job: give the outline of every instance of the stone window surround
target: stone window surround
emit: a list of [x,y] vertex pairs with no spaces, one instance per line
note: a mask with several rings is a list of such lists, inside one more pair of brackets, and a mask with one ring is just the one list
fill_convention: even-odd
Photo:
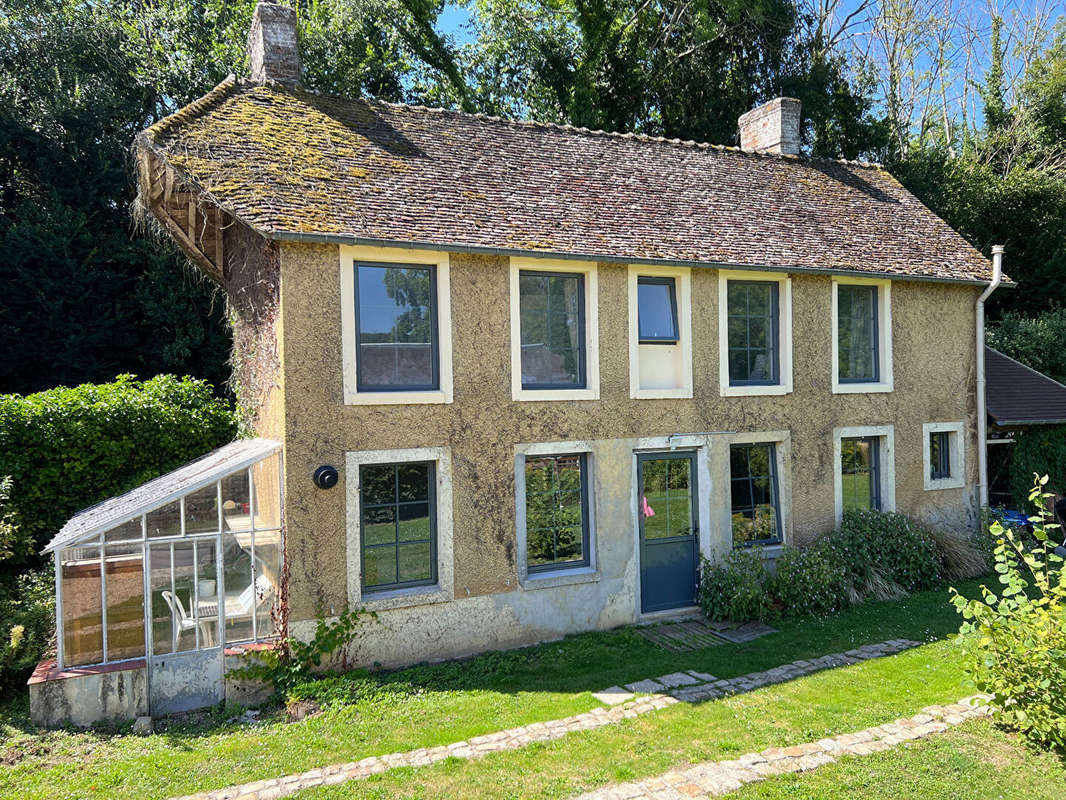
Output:
[[[441,251],[402,249],[398,248],[339,245],[343,390],[344,404],[349,405],[442,404],[452,403],[453,384],[449,254]],[[358,391],[357,383],[357,356],[355,318],[354,264],[359,261],[434,266],[436,271],[439,375],[439,390]]]
[[[923,468],[924,490],[929,491],[946,489],[961,488],[965,486],[965,421],[960,421],[924,423],[922,432],[923,438]],[[947,432],[949,440],[951,473],[947,478],[933,479],[930,474],[930,433]]]
[[[596,461],[591,443],[587,441],[561,441],[521,444],[515,447],[515,523],[517,547],[516,554],[519,587],[524,590],[532,590],[599,581],[596,540]],[[526,457],[559,455],[580,454],[585,456],[588,492],[588,565],[563,567],[530,573],[528,567],[526,520],[526,500],[524,474]]]
[[[791,279],[788,273],[751,270],[718,270],[718,318],[720,395],[724,397],[763,396],[777,396],[791,394],[793,390],[793,359],[792,302]],[[778,328],[779,378],[777,384],[761,385],[746,384],[734,386],[730,384],[728,364],[728,283],[730,281],[755,281],[776,282],[778,286]]]
[[[452,493],[453,482],[450,449],[445,447],[427,447],[423,448],[345,452],[345,461],[347,594],[349,608],[363,607],[372,611],[452,601],[454,597]],[[360,542],[361,515],[359,474],[361,465],[431,461],[435,463],[437,584],[411,587],[363,594],[361,582],[362,560]]]
[[[582,400],[598,400],[600,395],[598,306],[598,265],[594,262],[571,260],[560,260],[526,257],[510,257],[509,262],[509,290],[511,357],[512,401]],[[526,389],[522,387],[521,350],[521,326],[519,279],[521,271],[541,271],[580,274],[584,275],[585,307],[585,343],[586,384],[584,388]]]
[[880,439],[878,450],[881,499],[881,511],[890,512],[895,510],[895,477],[894,425],[880,425],[838,427],[833,429],[834,489],[834,513],[835,525],[840,526],[843,515],[843,489],[841,443],[842,439],[873,437]]
[[[832,280],[831,323],[831,357],[832,393],[837,394],[880,393],[892,392],[894,388],[892,350],[891,280],[873,279],[845,276],[834,276]],[[877,297],[878,317],[877,321],[879,380],[875,382],[839,382],[838,323],[838,287],[842,284],[875,286],[878,288]]]
[[[691,269],[633,264],[628,268],[628,318],[630,397],[634,399],[659,399],[674,398],[687,399],[693,397],[691,297]],[[640,385],[639,362],[640,345],[638,323],[638,277],[674,277],[676,293],[677,317],[679,340],[677,344],[681,351],[682,375],[681,385],[675,388],[658,388],[642,389]]]

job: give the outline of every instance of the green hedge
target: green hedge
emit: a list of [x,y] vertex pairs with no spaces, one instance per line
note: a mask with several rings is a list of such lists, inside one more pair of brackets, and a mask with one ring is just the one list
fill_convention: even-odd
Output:
[[69,517],[81,509],[128,490],[234,439],[238,432],[238,418],[231,402],[215,397],[211,385],[201,380],[163,375],[142,382],[127,374],[108,384],[59,388],[26,396],[0,394],[0,477],[11,476],[12,484],[6,510],[14,530],[3,572],[12,573],[39,562],[37,554]]
[[1029,498],[1035,475],[1049,476],[1048,490],[1056,494],[1066,494],[1066,426],[1036,426],[1016,433],[1012,450],[1010,472],[1010,488],[1014,499],[1021,509],[1031,512],[1036,510]]

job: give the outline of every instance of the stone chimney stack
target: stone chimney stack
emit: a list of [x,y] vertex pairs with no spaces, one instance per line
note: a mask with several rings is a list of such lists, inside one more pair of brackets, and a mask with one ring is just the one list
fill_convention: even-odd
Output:
[[739,123],[741,149],[748,152],[767,153],[782,155],[799,155],[801,138],[801,102],[795,98],[778,97],[740,116]]
[[300,56],[297,42],[296,13],[292,7],[271,3],[259,2],[255,9],[247,42],[247,49],[250,66],[251,80],[258,83],[273,81],[292,87],[299,83],[301,70]]

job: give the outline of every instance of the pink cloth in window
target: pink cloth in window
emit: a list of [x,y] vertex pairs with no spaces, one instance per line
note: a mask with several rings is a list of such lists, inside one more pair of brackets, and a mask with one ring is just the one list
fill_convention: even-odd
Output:
[[655,512],[654,511],[648,502],[646,496],[642,496],[641,501],[641,507],[642,513],[645,518],[655,516]]

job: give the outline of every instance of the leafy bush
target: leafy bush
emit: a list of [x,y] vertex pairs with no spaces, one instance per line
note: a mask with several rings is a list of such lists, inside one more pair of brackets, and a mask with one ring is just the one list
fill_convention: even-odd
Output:
[[[994,568],[1003,587],[998,594],[982,585],[982,599],[966,599],[954,591],[953,603],[965,620],[959,630],[969,674],[978,688],[990,694],[997,717],[1039,744],[1066,747],[1066,696],[1061,692],[1066,683],[1066,584],[1063,572],[1063,558],[1055,553],[1048,534],[1047,514],[1032,528],[1037,545],[1031,548],[1011,531],[994,522],[992,532],[998,537]],[[1042,490],[1047,481],[1044,475],[1030,493],[1030,502],[1039,503],[1049,497]]]
[[764,562],[761,547],[735,548],[720,564],[714,564],[704,558],[701,562],[698,601],[705,615],[711,620],[764,620],[772,616],[771,598],[767,589],[769,578]]
[[142,382],[127,374],[108,384],[86,384],[73,388],[59,388],[27,396],[0,394],[0,475],[13,476],[13,486],[8,508],[17,533],[10,542],[9,569],[31,562],[47,541],[76,511],[132,488],[232,440],[239,430],[233,404],[215,397],[208,382],[164,374]]
[[785,547],[776,564],[776,574],[769,586],[772,595],[781,604],[784,614],[791,616],[821,615],[838,612],[849,604],[850,573],[830,547],[824,545],[828,538],[824,537],[807,548]]
[[934,587],[942,581],[942,568],[934,539],[926,527],[899,513],[853,510],[845,512],[840,529],[829,535],[832,547],[848,567],[851,573],[853,587],[859,590],[867,582],[871,567],[907,591],[919,591]]
[[51,573],[46,570],[39,572],[30,572],[15,578],[7,578],[0,582],[0,689],[7,689],[23,682],[49,646],[54,626],[54,582]]

